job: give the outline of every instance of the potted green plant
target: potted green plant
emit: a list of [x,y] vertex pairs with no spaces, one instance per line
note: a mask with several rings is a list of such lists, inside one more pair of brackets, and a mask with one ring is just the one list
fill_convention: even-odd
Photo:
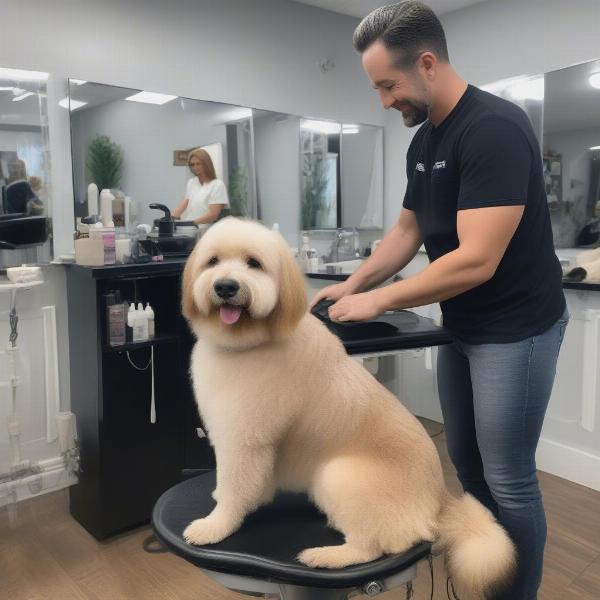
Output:
[[89,145],[86,166],[89,172],[90,177],[90,181],[97,185],[99,190],[106,189],[115,189],[119,187],[122,178],[123,168],[123,152],[121,147],[112,141],[108,136],[102,135],[97,135]]

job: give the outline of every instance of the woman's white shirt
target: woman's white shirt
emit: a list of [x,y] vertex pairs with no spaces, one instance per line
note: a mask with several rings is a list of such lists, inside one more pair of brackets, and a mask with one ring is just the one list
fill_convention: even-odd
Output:
[[229,205],[227,190],[225,184],[220,179],[215,179],[205,184],[200,183],[198,177],[193,177],[188,180],[186,188],[186,197],[188,201],[187,207],[181,216],[181,220],[192,220],[202,216],[208,212],[208,206],[212,204],[220,204],[225,206]]

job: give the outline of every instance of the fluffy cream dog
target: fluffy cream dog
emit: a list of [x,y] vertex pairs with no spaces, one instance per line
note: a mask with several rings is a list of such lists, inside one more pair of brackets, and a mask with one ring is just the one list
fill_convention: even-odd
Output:
[[198,339],[191,358],[191,372],[199,411],[215,450],[217,465],[216,507],[207,517],[193,521],[183,532],[187,542],[200,545],[218,542],[237,530],[248,513],[271,501],[277,489],[305,492],[327,516],[330,524],[345,535],[344,545],[306,549],[298,557],[304,564],[315,567],[335,568],[370,561],[385,554],[403,552],[421,540],[435,541],[446,552],[447,564],[458,593],[467,598],[481,598],[506,581],[515,566],[514,546],[488,510],[468,494],[457,500],[447,493],[436,448],[417,419],[386,389],[346,353],[340,341],[307,310],[303,278],[282,236],[255,222],[227,218],[213,226],[202,238],[186,263],[183,279],[183,311]]

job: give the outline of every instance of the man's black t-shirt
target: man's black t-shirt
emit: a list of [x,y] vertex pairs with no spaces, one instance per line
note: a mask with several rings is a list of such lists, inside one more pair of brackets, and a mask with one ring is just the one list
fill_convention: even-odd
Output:
[[554,251],[550,218],[545,191],[540,148],[527,115],[517,105],[469,85],[456,106],[437,128],[428,121],[415,133],[407,154],[408,183],[403,206],[415,212],[429,260],[433,261],[459,247],[456,211],[494,206],[525,205],[522,219],[493,277],[483,284],[441,303],[444,325],[459,338],[468,343],[509,343],[542,333],[559,319],[565,310],[561,268]]

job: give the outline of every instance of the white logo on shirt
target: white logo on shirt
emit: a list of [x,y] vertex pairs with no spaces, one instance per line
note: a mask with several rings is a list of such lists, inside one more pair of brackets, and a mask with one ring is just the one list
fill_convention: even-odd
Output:
[[446,167],[446,162],[444,159],[443,161],[439,161],[434,164],[433,166],[433,170],[435,170],[442,169]]
[[421,172],[425,172],[425,167],[423,163],[419,162],[417,162],[416,165],[416,170]]

